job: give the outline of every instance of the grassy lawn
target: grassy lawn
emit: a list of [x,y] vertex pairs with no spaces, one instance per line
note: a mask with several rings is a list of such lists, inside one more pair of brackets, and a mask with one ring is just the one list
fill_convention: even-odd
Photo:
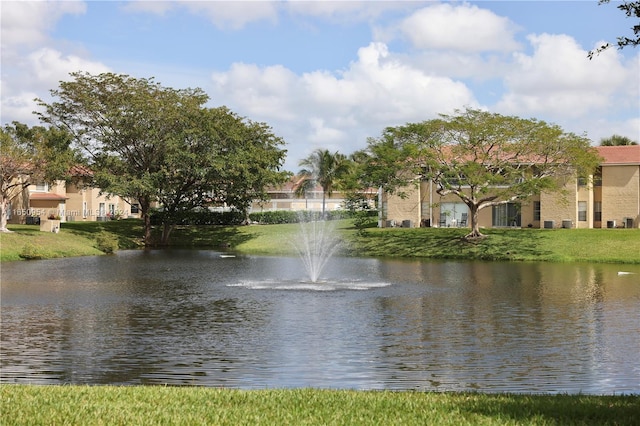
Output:
[[532,395],[462,393],[439,393],[302,389],[280,390],[243,390],[179,387],[43,386],[1,385],[2,425],[56,425],[60,424],[87,425],[148,425],[152,424],[183,425],[207,424],[212,425],[570,425],[640,425],[640,396]]
[[[640,229],[485,229],[487,238],[470,242],[463,239],[467,229],[413,228],[390,228],[382,229],[371,227],[358,232],[349,220],[337,221],[337,232],[341,232],[344,242],[342,255],[358,256],[477,260],[633,263],[640,263]],[[43,258],[101,254],[95,240],[100,233],[116,240],[121,250],[141,247],[142,226],[138,219],[106,222],[75,222],[63,223],[59,234],[40,232],[38,226],[10,225],[9,229],[16,232],[0,235],[0,260],[18,260],[27,247]],[[171,244],[176,247],[227,249],[246,254],[291,255],[296,253],[291,243],[297,236],[299,226],[295,224],[279,225],[259,225],[236,227],[206,226],[190,227],[179,227],[172,233]]]

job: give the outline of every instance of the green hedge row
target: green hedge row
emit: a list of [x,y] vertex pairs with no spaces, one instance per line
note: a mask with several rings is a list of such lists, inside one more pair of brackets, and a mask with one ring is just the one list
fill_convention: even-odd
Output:
[[[245,217],[242,212],[234,211],[216,212],[210,211],[193,211],[181,214],[178,220],[174,221],[179,225],[240,225],[245,222]],[[321,219],[322,213],[313,211],[295,211],[280,210],[276,211],[270,211],[250,213],[249,218],[252,223],[269,224],[276,224],[297,223]],[[326,219],[331,220],[353,218],[365,212],[360,212],[355,213],[347,210],[334,211],[326,212]],[[161,225],[164,221],[166,216],[165,212],[157,211],[152,213],[151,219],[153,225]],[[365,213],[369,217],[375,217],[378,213],[372,210]]]

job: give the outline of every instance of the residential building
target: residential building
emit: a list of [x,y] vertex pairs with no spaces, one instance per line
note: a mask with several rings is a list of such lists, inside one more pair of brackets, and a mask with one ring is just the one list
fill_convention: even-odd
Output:
[[[595,174],[587,179],[568,179],[562,191],[537,195],[522,203],[506,203],[483,209],[479,212],[478,223],[482,227],[579,228],[640,228],[640,145],[624,146],[596,147],[597,151],[603,159]],[[414,227],[419,226],[448,227],[469,226],[469,209],[455,195],[441,196],[436,193],[434,182],[422,181],[417,188],[405,188],[405,198],[380,192],[379,197],[380,214],[379,227],[398,226]]]
[[[323,192],[322,187],[318,185],[306,191],[304,195],[295,193],[301,178],[295,176],[282,185],[267,188],[268,201],[254,201],[251,207],[251,212],[256,212],[282,210],[286,210],[301,211],[305,210],[314,211],[323,211]],[[345,209],[345,194],[340,191],[334,190],[331,195],[325,193],[325,211],[331,211]],[[377,193],[375,189],[370,189],[363,192],[370,201],[371,208],[375,208],[375,199]]]
[[59,218],[61,222],[74,221],[104,221],[117,218],[140,217],[137,204],[126,200],[121,197],[107,194],[102,194],[99,188],[84,187],[80,185],[60,180],[53,184],[39,183],[30,185],[10,201],[8,223],[18,223],[37,224],[42,220],[52,217]]

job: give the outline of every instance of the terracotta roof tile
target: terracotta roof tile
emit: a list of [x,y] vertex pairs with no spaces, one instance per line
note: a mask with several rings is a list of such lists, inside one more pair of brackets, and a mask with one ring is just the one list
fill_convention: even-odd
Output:
[[59,194],[40,192],[34,192],[29,195],[30,200],[34,200],[59,201],[65,200],[69,198]]
[[640,145],[627,145],[625,146],[598,146],[596,148],[600,156],[604,158],[603,165],[612,164],[640,164]]

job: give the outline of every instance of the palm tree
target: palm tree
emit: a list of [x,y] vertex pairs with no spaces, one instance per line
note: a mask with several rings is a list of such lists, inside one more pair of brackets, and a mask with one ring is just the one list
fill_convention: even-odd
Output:
[[337,152],[333,153],[327,150],[321,149],[315,149],[310,155],[299,162],[299,166],[304,167],[298,172],[302,179],[297,187],[303,191],[317,183],[323,188],[322,217],[325,218],[325,213],[326,195],[331,196],[334,188],[344,174],[348,172],[349,168],[349,163],[346,156]]
[[628,137],[615,134],[613,136],[606,138],[602,138],[600,142],[600,146],[619,146],[634,145],[639,144]]

